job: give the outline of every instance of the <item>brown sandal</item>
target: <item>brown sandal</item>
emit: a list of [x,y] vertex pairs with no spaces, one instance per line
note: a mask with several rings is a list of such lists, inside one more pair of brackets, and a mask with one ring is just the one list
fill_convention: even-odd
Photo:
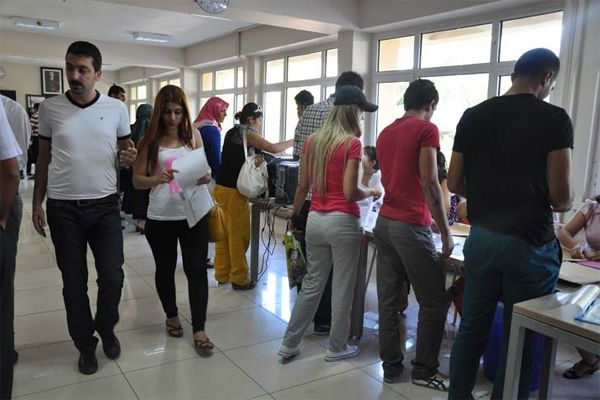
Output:
[[[600,369],[600,358],[597,358],[596,362],[592,364],[589,364],[583,360],[581,360],[573,365],[572,367],[568,369],[563,373],[563,377],[569,379],[579,379],[585,375],[593,375],[596,371]],[[581,369],[580,367],[585,367],[585,369]]]
[[171,324],[167,319],[165,323],[166,325],[166,329],[168,334],[173,337],[181,337],[184,335],[183,328],[181,324],[177,325]]
[[209,351],[214,349],[214,344],[207,338],[206,340],[198,339],[194,339],[194,345],[197,351],[203,353],[209,352]]

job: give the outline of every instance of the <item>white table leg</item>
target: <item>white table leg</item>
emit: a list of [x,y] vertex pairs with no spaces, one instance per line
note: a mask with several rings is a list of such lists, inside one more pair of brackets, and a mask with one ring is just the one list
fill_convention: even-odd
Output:
[[554,374],[557,346],[557,341],[550,337],[546,336],[544,344],[544,351],[539,394],[539,399],[553,399],[553,386]]
[[505,377],[503,392],[503,399],[516,399],[518,394],[518,388],[520,379],[521,365],[524,345],[525,333],[525,329],[521,324],[521,317],[517,314],[513,313],[512,318],[507,357]]

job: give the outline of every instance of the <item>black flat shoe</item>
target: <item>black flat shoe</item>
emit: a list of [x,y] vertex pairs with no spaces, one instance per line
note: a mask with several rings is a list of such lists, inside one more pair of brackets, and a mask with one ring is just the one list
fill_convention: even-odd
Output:
[[251,290],[255,288],[256,284],[255,282],[250,282],[244,285],[239,285],[232,282],[231,285],[234,291],[235,290],[242,291]]
[[87,354],[81,352],[78,362],[78,368],[80,372],[85,375],[91,375],[97,372],[98,368],[98,364],[97,359],[95,353],[91,353]]
[[109,359],[113,360],[119,357],[121,352],[120,342],[113,332],[110,336],[106,337],[102,337],[102,347],[106,355]]

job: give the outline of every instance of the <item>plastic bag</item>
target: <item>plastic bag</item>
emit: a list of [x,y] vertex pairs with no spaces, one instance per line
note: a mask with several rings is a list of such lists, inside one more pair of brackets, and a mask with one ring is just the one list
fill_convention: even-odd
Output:
[[290,289],[301,284],[304,276],[307,271],[307,265],[305,257],[301,249],[300,242],[293,232],[287,229],[283,239],[286,255],[289,285]]

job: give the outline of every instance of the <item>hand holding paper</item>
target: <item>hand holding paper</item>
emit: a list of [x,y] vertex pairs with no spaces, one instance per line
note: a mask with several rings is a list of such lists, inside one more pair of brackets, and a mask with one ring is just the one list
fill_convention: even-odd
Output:
[[204,148],[203,147],[187,153],[173,161],[172,168],[178,171],[175,175],[175,180],[180,187],[184,189],[196,185],[199,180],[211,172],[205,153]]

